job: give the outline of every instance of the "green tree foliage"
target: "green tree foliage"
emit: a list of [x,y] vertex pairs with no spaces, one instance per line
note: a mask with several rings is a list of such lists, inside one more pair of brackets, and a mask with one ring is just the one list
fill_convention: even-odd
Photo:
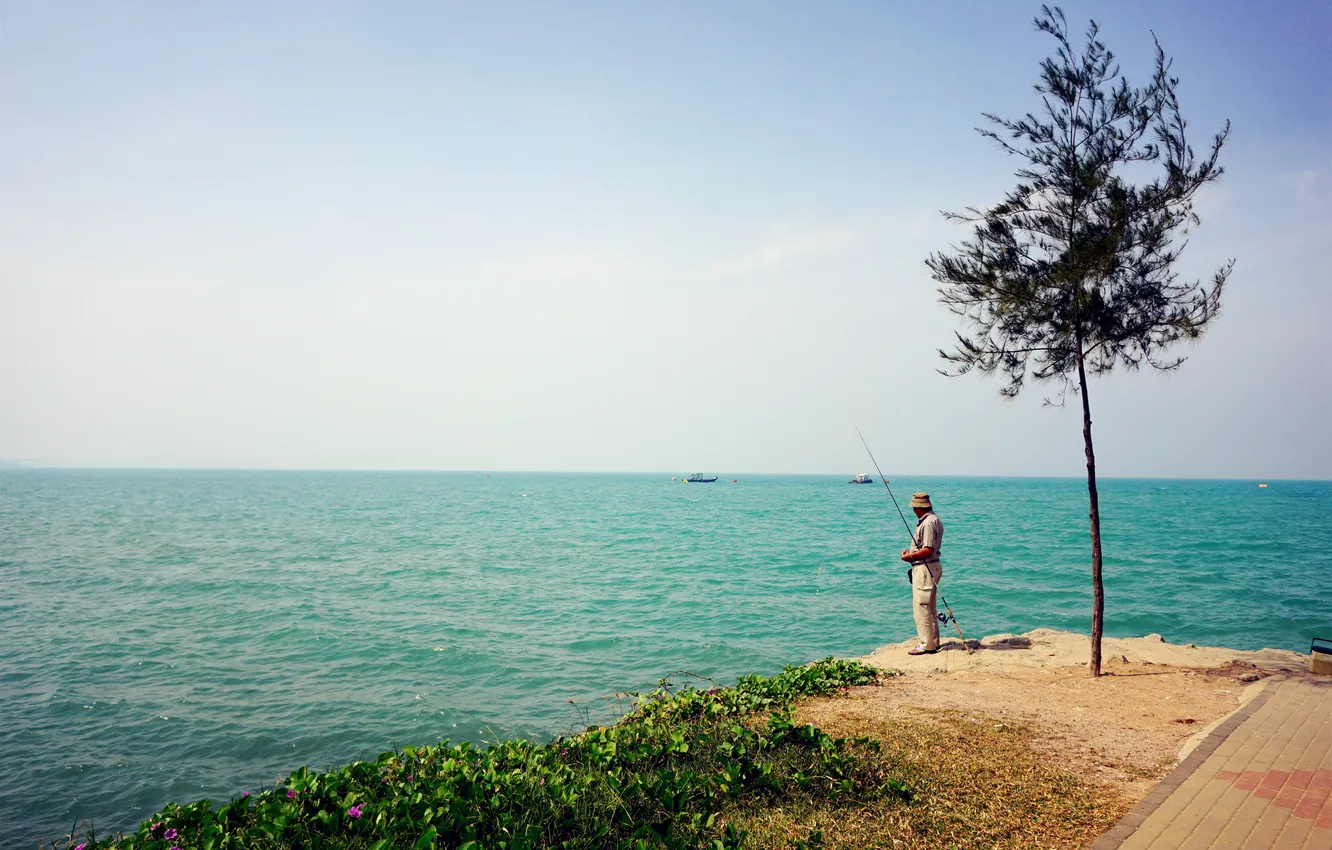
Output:
[[1036,89],[1043,108],[1014,121],[985,114],[992,127],[979,132],[1022,163],[1016,173],[1019,183],[994,207],[944,214],[952,220],[974,225],[972,237],[950,252],[932,254],[926,262],[940,288],[941,301],[964,320],[953,351],[939,351],[948,364],[945,374],[1002,374],[1002,396],[1017,397],[1027,379],[1058,383],[1061,402],[1069,390],[1081,396],[1091,522],[1093,591],[1091,674],[1099,676],[1103,619],[1100,524],[1087,376],[1148,364],[1159,370],[1176,370],[1185,358],[1162,355],[1175,342],[1196,340],[1219,311],[1222,289],[1235,261],[1224,264],[1209,282],[1181,281],[1174,268],[1190,228],[1200,222],[1193,208],[1196,191],[1222,175],[1217,159],[1229,132],[1229,122],[1213,139],[1208,154],[1199,158],[1187,142],[1171,64],[1157,41],[1153,77],[1142,87],[1129,86],[1091,21],[1081,53],[1073,49],[1063,11],[1045,5],[1034,25],[1057,40],[1058,52],[1043,61]]

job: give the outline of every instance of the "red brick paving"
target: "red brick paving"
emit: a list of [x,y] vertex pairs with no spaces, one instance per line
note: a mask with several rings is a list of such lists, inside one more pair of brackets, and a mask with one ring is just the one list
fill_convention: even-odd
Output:
[[1270,679],[1261,694],[1221,724],[1178,768],[1093,846],[1097,850],[1201,850],[1205,848],[1287,848],[1294,850],[1332,849],[1332,678],[1288,675]]

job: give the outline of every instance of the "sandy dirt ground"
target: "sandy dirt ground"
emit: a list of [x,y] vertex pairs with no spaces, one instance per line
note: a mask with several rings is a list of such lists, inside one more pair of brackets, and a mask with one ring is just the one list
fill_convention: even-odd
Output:
[[1103,677],[1093,680],[1088,674],[1090,640],[1084,635],[1040,629],[1021,635],[994,635],[973,643],[970,655],[956,637],[931,656],[907,656],[915,641],[882,647],[863,659],[879,667],[901,672],[882,687],[855,688],[849,699],[817,701],[806,706],[800,715],[825,727],[853,730],[859,718],[910,723],[912,716],[949,709],[996,723],[1018,723],[1033,730],[1037,748],[1064,768],[1113,787],[1135,799],[1142,797],[1208,732],[1259,691],[1265,678],[1281,670],[1298,674],[1308,670],[1308,656],[1281,650],[1247,651],[1166,643],[1159,635],[1103,641]]

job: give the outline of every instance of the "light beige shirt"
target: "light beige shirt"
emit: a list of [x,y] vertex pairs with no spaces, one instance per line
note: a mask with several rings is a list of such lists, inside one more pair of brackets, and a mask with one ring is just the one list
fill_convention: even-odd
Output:
[[943,535],[943,526],[941,521],[935,513],[932,511],[927,513],[918,520],[918,525],[913,538],[913,549],[919,549],[929,547],[934,550],[934,554],[928,561],[932,563],[940,560]]

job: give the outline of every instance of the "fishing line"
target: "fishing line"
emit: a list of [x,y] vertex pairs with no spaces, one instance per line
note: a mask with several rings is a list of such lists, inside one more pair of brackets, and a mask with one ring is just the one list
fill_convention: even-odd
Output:
[[[888,479],[884,476],[865,439],[857,426],[853,426],[861,440],[894,504],[908,534],[910,545],[914,546],[914,534],[891,490]],[[950,607],[940,591],[939,599],[947,613],[938,613],[937,617],[942,625],[946,625],[951,620],[961,639],[968,655],[972,652]]]

